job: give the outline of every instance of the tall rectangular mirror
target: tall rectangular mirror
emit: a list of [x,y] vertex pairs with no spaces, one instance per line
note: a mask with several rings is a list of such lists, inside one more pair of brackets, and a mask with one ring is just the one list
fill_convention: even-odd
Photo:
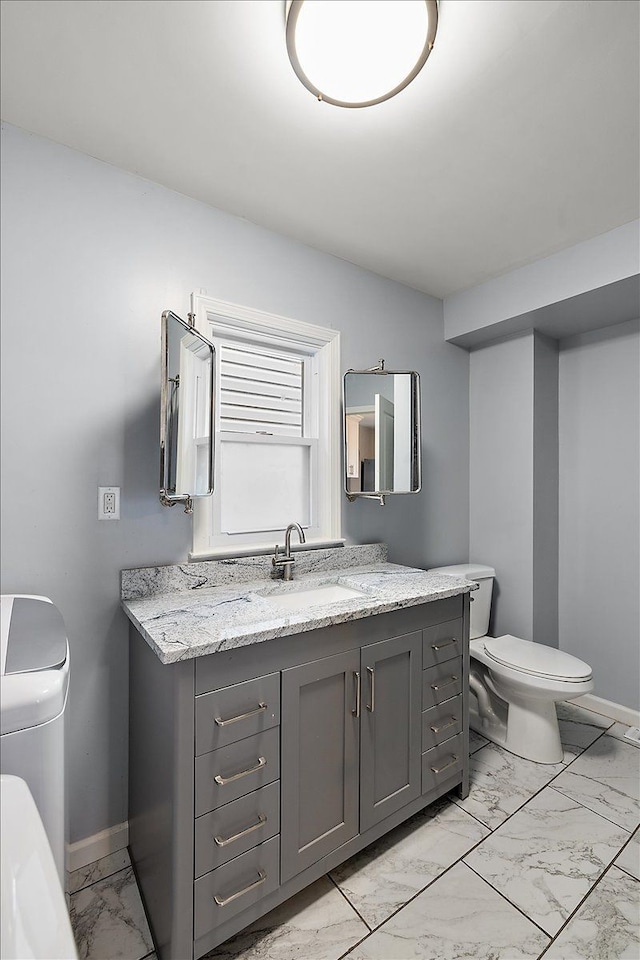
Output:
[[344,376],[343,399],[344,411],[345,491],[350,500],[362,496],[380,499],[384,504],[384,497],[391,494],[417,493],[421,488],[420,383],[416,371],[386,371],[382,365],[380,369],[360,371],[350,370]]
[[215,351],[213,345],[194,328],[170,311],[162,313],[161,376],[160,496],[161,503],[168,506],[183,502],[186,512],[192,512],[192,498],[210,495],[213,491],[214,465],[214,403]]

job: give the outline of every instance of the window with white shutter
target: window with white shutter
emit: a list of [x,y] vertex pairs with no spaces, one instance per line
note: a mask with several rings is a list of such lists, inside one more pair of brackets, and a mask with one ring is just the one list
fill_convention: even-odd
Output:
[[339,334],[334,331],[194,295],[193,304],[197,327],[216,344],[217,374],[215,495],[195,501],[193,556],[263,552],[282,540],[284,529],[292,520],[301,524],[309,544],[340,541],[340,403]]
[[219,347],[220,417],[220,431],[293,436],[303,436],[303,389],[304,359],[280,355],[265,348],[251,347],[221,342]]

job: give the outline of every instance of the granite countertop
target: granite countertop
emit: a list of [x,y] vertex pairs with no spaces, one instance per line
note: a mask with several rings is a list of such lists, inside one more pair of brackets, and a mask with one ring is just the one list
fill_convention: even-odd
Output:
[[[126,614],[163,663],[167,664],[223,651],[466,593],[476,588],[476,583],[387,562],[385,544],[297,552],[293,580],[287,583],[270,578],[270,557],[256,557],[122,571],[122,604]],[[279,606],[278,597],[335,584],[358,591],[362,595],[327,603],[308,605],[298,611]]]

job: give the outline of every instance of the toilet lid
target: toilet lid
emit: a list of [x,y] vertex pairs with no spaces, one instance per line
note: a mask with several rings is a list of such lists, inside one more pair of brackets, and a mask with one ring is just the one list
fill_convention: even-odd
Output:
[[592,671],[588,664],[571,655],[545,645],[528,641],[509,635],[505,635],[497,638],[486,638],[484,644],[487,655],[497,662],[520,671],[550,679],[559,679],[579,682],[592,678]]

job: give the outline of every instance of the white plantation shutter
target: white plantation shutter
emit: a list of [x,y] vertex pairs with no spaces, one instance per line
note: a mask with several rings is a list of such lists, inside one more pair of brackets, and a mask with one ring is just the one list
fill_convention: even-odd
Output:
[[264,434],[279,436],[302,437],[304,428],[303,417],[304,359],[284,356],[265,348],[241,345],[219,344],[220,358],[220,430],[226,432]]
[[310,543],[339,541],[341,506],[338,481],[340,454],[340,390],[339,335],[335,330],[194,294],[192,306],[198,324],[209,331],[216,348],[215,489],[212,496],[198,498],[194,504],[194,556],[270,551],[293,519],[301,524]]

